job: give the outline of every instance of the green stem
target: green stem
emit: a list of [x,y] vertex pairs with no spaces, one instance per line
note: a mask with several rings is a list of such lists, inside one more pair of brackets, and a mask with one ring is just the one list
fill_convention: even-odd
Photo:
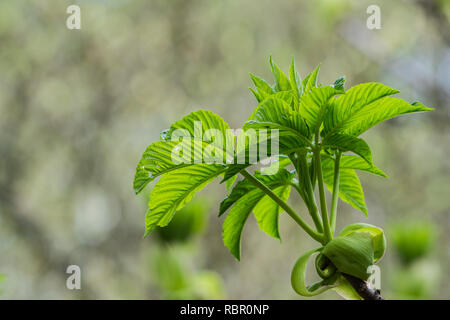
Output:
[[332,234],[333,233],[334,235],[336,223],[337,210],[338,202],[339,184],[340,162],[341,156],[341,152],[337,150],[336,154],[334,170],[333,190],[331,208],[330,217]]
[[308,207],[310,210],[310,214],[318,231],[319,232],[323,232],[323,227],[322,222],[319,216],[318,210],[315,199],[313,191],[313,189],[309,172],[306,156],[302,156],[300,159],[302,168],[306,177],[306,188],[309,201],[309,205]]
[[321,235],[312,229],[293,209],[264,184],[246,170],[245,169],[241,171],[241,174],[257,187],[263,191],[267,195],[273,199],[287,214],[293,218],[296,223],[306,231],[312,238],[321,243],[325,242]]
[[315,168],[317,172],[317,176],[318,182],[319,192],[321,211],[322,219],[324,227],[324,231],[325,237],[327,242],[331,241],[333,237],[331,232],[327,209],[325,194],[324,187],[323,177],[321,164],[320,153],[320,148],[317,143],[313,151],[315,164]]

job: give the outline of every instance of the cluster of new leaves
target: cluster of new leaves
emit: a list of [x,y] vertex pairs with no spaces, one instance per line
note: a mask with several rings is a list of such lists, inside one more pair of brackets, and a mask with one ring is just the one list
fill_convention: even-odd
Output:
[[[380,83],[365,83],[357,85],[345,91],[343,76],[330,85],[317,84],[319,66],[302,80],[297,72],[293,60],[287,76],[275,63],[269,60],[275,81],[272,86],[258,76],[250,75],[257,89],[251,89],[259,103],[244,125],[241,134],[248,130],[277,129],[279,134],[278,154],[267,153],[267,157],[278,156],[279,168],[275,174],[267,175],[256,172],[254,176],[281,199],[285,202],[289,197],[291,186],[295,186],[309,209],[312,205],[314,188],[317,182],[317,162],[312,160],[313,151],[320,151],[322,178],[329,189],[333,190],[336,155],[339,154],[339,166],[340,176],[338,188],[340,198],[367,215],[367,210],[361,185],[355,170],[361,170],[382,176],[386,175],[373,164],[371,150],[367,143],[359,137],[363,132],[383,121],[402,114],[432,110],[419,103],[410,103],[391,96],[399,92]],[[260,228],[269,235],[279,239],[278,218],[281,208],[276,202],[246,178],[237,182],[232,189],[238,173],[253,164],[250,160],[238,164],[234,161],[240,153],[248,151],[252,146],[245,142],[230,150],[235,138],[226,122],[219,116],[209,111],[200,110],[190,114],[162,133],[161,140],[153,143],[146,149],[137,167],[133,188],[137,194],[150,182],[160,177],[150,194],[149,206],[146,216],[146,235],[157,226],[166,226],[176,212],[192,199],[196,192],[220,176],[230,192],[220,206],[220,216],[229,210],[223,225],[223,241],[236,258],[240,259],[240,241],[243,228],[248,217],[253,212]],[[218,157],[224,160],[213,163],[205,160],[204,155],[214,149],[215,154],[220,146],[222,152]],[[174,148],[186,150],[179,158],[188,156],[198,161],[175,161],[172,156]],[[179,138],[196,136],[196,132],[204,132],[202,139],[184,140]],[[208,129],[218,129],[222,137],[207,135]],[[258,135],[258,144],[264,140],[268,145],[272,137]],[[320,221],[315,221],[317,229],[320,233],[323,227]],[[291,171],[285,169],[290,163],[295,169]],[[257,161],[265,160],[258,156]]]

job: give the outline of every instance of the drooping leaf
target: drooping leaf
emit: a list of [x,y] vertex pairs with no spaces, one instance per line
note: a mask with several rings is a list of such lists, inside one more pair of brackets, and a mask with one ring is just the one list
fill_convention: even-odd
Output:
[[[360,210],[367,216],[367,210],[364,198],[363,190],[359,179],[356,173],[353,169],[341,168],[340,170],[339,187],[339,191],[338,196],[344,201],[348,203],[357,209]],[[325,183],[330,191],[331,192],[333,191],[334,173],[334,162],[332,159],[326,158],[322,162],[323,178]]]
[[[260,200],[266,196],[264,192],[245,179],[238,182],[228,197],[221,203],[220,214],[223,214],[227,209],[231,207],[230,211],[225,218],[223,226],[223,237],[224,243],[229,249],[232,254],[239,260],[240,258],[240,250],[241,236],[244,225],[248,217]],[[258,172],[255,173],[255,177],[265,184],[269,188],[283,197],[288,196],[287,191],[281,187],[288,185],[293,178],[293,174],[284,169],[280,169],[278,173],[274,175],[263,175]],[[264,215],[264,212],[269,213],[261,208],[257,208],[258,212],[257,222],[261,229],[270,235],[279,237],[278,226],[278,214],[276,215]],[[272,208],[276,208],[276,212],[278,213],[278,206],[274,207],[271,203]]]
[[[257,187],[249,181],[247,179],[243,179],[238,182],[232,190],[230,194],[221,202],[219,212],[219,217],[224,213],[234,204],[246,194],[253,190],[257,189]],[[293,174],[280,166],[279,170],[276,174],[268,175],[263,174],[257,170],[255,173],[255,177],[272,189],[278,187],[283,186],[289,183],[293,179]]]
[[146,216],[146,235],[150,233],[156,226],[165,226],[169,223],[176,211],[180,209],[194,197],[195,193],[203,188],[207,184],[223,173],[226,169],[224,165],[210,164],[199,164],[177,169],[162,176],[153,189],[150,195],[149,206]]
[[[269,196],[265,195],[257,204],[254,208],[253,212],[257,221],[259,228],[270,236],[275,238],[280,239],[280,236],[278,224],[278,215],[282,212],[282,208],[274,201]],[[289,197],[290,193],[290,185],[285,185],[274,189],[273,192],[281,199],[286,202]]]
[[256,189],[256,188],[251,182],[246,179],[244,179],[239,181],[231,191],[229,195],[220,203],[219,214],[220,217],[223,214],[238,200],[251,191]]
[[366,161],[360,157],[359,156],[351,155],[342,155],[340,162],[340,168],[347,169],[345,168],[351,169],[355,169],[368,172],[371,173],[387,178],[387,176],[383,171],[373,164],[371,165]]
[[368,164],[372,165],[372,154],[369,146],[364,140],[347,134],[336,133],[329,136],[322,143],[324,147],[329,147],[333,148],[338,149],[342,152],[350,151],[358,155],[368,162]]
[[253,208],[264,195],[263,191],[256,189],[247,193],[236,202],[226,217],[223,224],[223,234],[222,232],[223,240],[225,245],[236,259],[240,261],[241,241],[242,231],[247,220]]
[[229,195],[237,178],[237,175],[236,175],[232,177],[231,178],[226,180],[227,181],[223,181],[225,182],[226,190],[226,194]]

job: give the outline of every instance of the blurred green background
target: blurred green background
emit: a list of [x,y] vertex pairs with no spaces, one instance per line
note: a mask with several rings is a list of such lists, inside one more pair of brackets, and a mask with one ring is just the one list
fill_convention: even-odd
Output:
[[[223,245],[221,238],[221,219],[217,218],[219,201],[225,196],[224,186],[215,183],[199,194],[198,202],[190,210],[195,223],[183,218],[179,228],[191,230],[178,241],[169,234],[156,234],[142,239],[147,196],[135,197],[132,188],[135,167],[146,146],[159,138],[159,132],[191,111],[205,107],[219,114],[234,128],[240,128],[255,106],[255,101],[248,89],[250,72],[270,80],[269,55],[286,71],[293,55],[302,77],[322,61],[320,81],[327,84],[344,74],[347,79],[346,88],[361,82],[378,81],[401,90],[400,96],[409,101],[419,100],[436,110],[427,114],[402,116],[376,127],[363,136],[372,147],[375,163],[389,175],[389,180],[360,173],[369,212],[368,218],[341,201],[337,229],[350,222],[365,222],[384,227],[388,241],[387,254],[381,263],[383,295],[389,298],[450,298],[447,273],[449,269],[450,153],[450,1],[371,1],[319,0],[313,1],[225,0],[87,0],[83,1],[21,0],[2,0],[0,6],[0,273],[4,276],[0,287],[2,299],[150,299],[171,298],[300,299],[290,287],[290,272],[297,256],[316,245],[282,213],[280,220],[282,244],[259,231],[254,219],[249,219],[243,234],[243,258],[238,263]],[[65,269],[71,264],[80,265],[82,273],[81,290],[67,290]],[[82,30],[68,30],[66,9],[71,4],[81,5]],[[382,29],[368,31],[366,8],[372,4],[380,5]],[[333,291],[316,298],[341,299]],[[305,214],[304,206],[296,198],[292,203]]]

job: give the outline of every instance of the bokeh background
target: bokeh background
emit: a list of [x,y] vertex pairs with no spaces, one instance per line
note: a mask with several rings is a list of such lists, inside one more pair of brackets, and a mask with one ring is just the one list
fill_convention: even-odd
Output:
[[[269,55],[286,71],[293,55],[302,77],[321,62],[320,82],[328,84],[343,74],[347,79],[346,88],[361,82],[378,81],[401,90],[400,97],[410,101],[419,100],[436,111],[403,116],[376,127],[363,136],[372,147],[375,163],[389,175],[389,180],[360,173],[369,212],[368,218],[341,201],[337,229],[352,221],[372,223],[385,228],[388,240],[388,251],[381,265],[383,294],[389,298],[450,299],[449,271],[450,151],[450,1],[440,0],[404,1],[354,0],[279,1],[261,0],[92,0],[78,1],[26,0],[1,0],[0,5],[0,278],[1,299],[149,299],[172,298],[299,299],[290,286],[290,272],[297,256],[316,245],[285,215],[280,216],[282,243],[265,235],[251,218],[244,229],[242,262],[237,262],[223,245],[221,238],[221,219],[217,218],[218,204],[225,194],[224,186],[217,182],[198,194],[197,200],[182,213],[193,219],[182,219],[171,229],[143,238],[146,195],[135,197],[132,188],[135,167],[146,146],[159,138],[159,132],[191,111],[205,107],[221,115],[234,128],[240,128],[256,104],[250,90],[249,72],[270,80]],[[67,290],[65,269],[71,264],[80,266],[82,273],[82,290]],[[66,9],[71,3],[81,6],[82,30],[68,30]],[[366,8],[372,4],[381,6],[381,30],[368,30]],[[315,298],[341,299],[331,291]],[[305,215],[304,206],[294,198],[291,202]]]

